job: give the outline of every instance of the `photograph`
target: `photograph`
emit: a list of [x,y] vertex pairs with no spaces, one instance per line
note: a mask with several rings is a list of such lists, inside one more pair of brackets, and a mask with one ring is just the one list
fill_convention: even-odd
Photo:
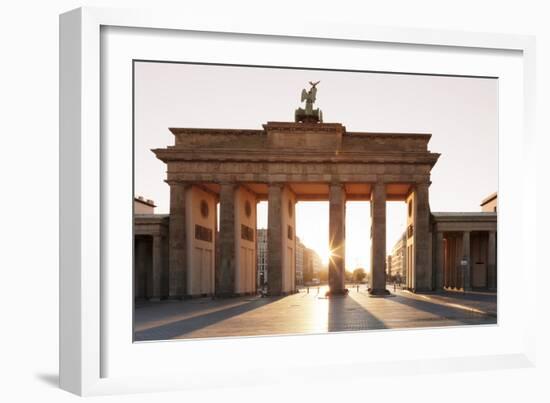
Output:
[[497,325],[498,264],[497,259],[499,77],[440,75],[275,66],[236,65],[135,59],[133,63],[133,342],[236,337],[313,334],[338,332]]

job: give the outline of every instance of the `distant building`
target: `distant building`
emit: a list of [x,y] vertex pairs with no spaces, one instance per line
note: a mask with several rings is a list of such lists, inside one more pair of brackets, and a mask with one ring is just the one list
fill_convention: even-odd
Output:
[[320,256],[312,249],[304,246],[303,259],[303,284],[308,284],[319,280],[319,274],[322,270],[322,262]]
[[257,229],[257,266],[258,270],[257,279],[259,288],[263,287],[267,280],[267,260],[268,252],[267,233],[267,229]]
[[391,255],[388,256],[388,263],[389,261],[387,272],[388,279],[400,277],[402,282],[406,281],[405,280],[406,272],[406,233],[405,231],[395,244],[392,249]]
[[296,273],[296,285],[303,285],[304,281],[304,261],[308,259],[305,258],[306,250],[305,246],[297,236],[296,239],[296,259],[295,263]]
[[497,192],[494,192],[483,200],[480,205],[481,207],[481,211],[484,212],[497,212],[498,203],[497,202]]
[[153,201],[154,200],[146,199],[141,196],[137,196],[139,197],[134,197],[134,214],[154,214],[154,209],[156,206]]
[[[268,250],[267,229],[257,229],[257,266],[258,274],[257,272],[258,287],[262,287],[266,282],[268,278],[268,266],[267,262]],[[307,268],[310,268],[311,254],[312,250],[307,248],[297,236],[296,241],[296,253],[295,257],[296,277],[295,282],[299,285],[303,284],[307,275]],[[317,267],[317,265],[311,267]]]

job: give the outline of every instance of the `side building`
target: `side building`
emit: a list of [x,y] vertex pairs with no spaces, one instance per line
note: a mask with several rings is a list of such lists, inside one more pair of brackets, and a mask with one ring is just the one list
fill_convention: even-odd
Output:
[[168,238],[169,216],[165,214],[155,214],[154,210],[156,206],[152,200],[139,197],[134,198],[134,296],[135,300],[159,300],[167,295],[169,291],[168,264]]
[[306,254],[306,247],[297,236],[296,239],[296,255],[295,259],[296,275],[296,285],[304,285],[304,263],[307,259]]
[[267,229],[261,228],[263,229],[257,229],[257,266],[258,270],[257,277],[258,282],[257,285],[258,289],[262,289],[265,285],[267,281],[267,264],[268,248]]
[[498,197],[496,192],[483,199],[480,205],[482,212],[432,212],[433,255],[434,277],[434,289],[460,290],[483,290],[496,291],[497,287],[497,213]]
[[497,212],[497,206],[498,208],[497,199],[497,192],[494,192],[484,199],[482,201],[480,205],[482,213],[483,212]]
[[306,247],[304,251],[304,269],[303,280],[305,285],[309,284],[318,283],[320,279],[320,273],[323,268],[322,264],[322,260],[318,253],[314,250]]
[[[257,229],[257,271],[257,285],[258,289],[263,288],[268,280],[268,263],[267,259],[268,253],[268,246],[267,229],[261,228],[263,229]],[[296,272],[295,285],[304,285],[304,269],[309,257],[308,254],[307,249],[297,236],[296,238],[296,247],[295,264]]]
[[387,278],[389,282],[395,280],[404,284],[406,280],[406,253],[407,249],[406,244],[407,239],[406,236],[406,232],[404,232],[397,241],[394,245],[392,249],[391,255],[388,256],[388,261]]
[[[495,291],[497,287],[497,194],[496,192],[483,199],[480,212],[432,212],[430,216],[430,241],[432,253],[430,257],[430,264],[433,269],[431,278],[432,290],[480,290]],[[409,227],[394,245],[391,254],[387,258],[387,280],[391,281],[401,275],[401,282],[414,291],[411,285],[415,283],[412,278],[411,262],[413,258],[410,249],[407,245],[407,239],[413,235],[414,229]]]

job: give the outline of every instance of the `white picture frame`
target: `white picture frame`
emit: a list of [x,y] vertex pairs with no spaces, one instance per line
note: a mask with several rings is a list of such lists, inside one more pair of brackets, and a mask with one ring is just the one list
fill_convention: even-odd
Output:
[[[268,20],[255,21],[244,18],[218,21],[147,10],[118,10],[83,7],[60,16],[60,386],[78,395],[89,395],[229,386],[277,382],[295,382],[296,375],[327,380],[352,376],[524,367],[533,365],[535,356],[535,291],[514,306],[510,301],[513,282],[535,277],[535,253],[527,253],[530,233],[535,233],[536,212],[527,202],[528,192],[512,192],[514,188],[528,189],[534,186],[535,159],[530,157],[534,151],[534,39],[528,36],[361,26],[311,21],[286,21],[284,26]],[[110,161],[113,151],[125,149],[124,136],[106,136],[117,124],[126,133],[131,104],[127,104],[128,95],[127,66],[114,58],[142,58],[130,54],[136,48],[120,44],[142,32],[140,48],[156,47],[157,56],[181,39],[177,33],[192,33],[195,39],[214,33],[214,40],[237,38],[246,46],[246,39],[267,46],[284,47],[294,41],[306,46],[318,40],[335,51],[370,44],[395,47],[396,54],[377,60],[373,70],[387,70],[387,63],[410,49],[428,54],[423,60],[411,60],[412,65],[401,72],[476,75],[500,76],[502,82],[500,98],[499,269],[499,325],[490,327],[397,331],[301,336],[281,336],[203,341],[160,342],[133,344],[127,336],[128,308],[132,303],[125,297],[120,309],[114,309],[110,296],[119,279],[109,276],[109,259],[128,259],[127,252],[110,250],[108,239],[115,233],[128,231],[128,215],[118,229],[113,226],[110,212],[127,207],[132,197],[116,192],[116,186],[127,177],[127,168],[114,168]],[[362,344],[367,336],[369,343],[400,342],[405,338],[419,349],[407,353],[350,357],[326,357],[305,367],[292,356],[308,345],[317,343],[328,351],[336,351],[337,343]],[[101,32],[114,26],[127,38],[109,39],[110,52],[117,46],[115,54],[103,51],[106,44]],[[203,58],[220,61],[247,52],[232,47],[233,55],[204,53]],[[513,171],[509,164],[512,153],[520,150],[523,169]],[[122,74],[122,80],[102,80],[106,64],[110,74]],[[106,122],[109,112],[107,105],[123,113],[114,121]],[[463,340],[452,348],[437,345],[437,340]],[[146,37],[153,32],[170,32],[169,37]],[[261,364],[248,360],[261,354],[268,354]],[[263,65],[268,56],[255,52],[253,56]],[[481,57],[485,62],[472,66],[466,63]],[[197,62],[203,48],[193,47]],[[437,52],[447,54],[449,58],[437,58]],[[135,357],[144,365],[136,369]],[[169,360],[179,354],[186,359]],[[344,67],[353,61],[342,59]],[[115,94],[105,102],[106,93]],[[516,228],[513,236],[507,228]],[[478,347],[471,343],[482,339]],[[107,55],[114,60],[101,60]],[[486,341],[495,339],[491,347]]]

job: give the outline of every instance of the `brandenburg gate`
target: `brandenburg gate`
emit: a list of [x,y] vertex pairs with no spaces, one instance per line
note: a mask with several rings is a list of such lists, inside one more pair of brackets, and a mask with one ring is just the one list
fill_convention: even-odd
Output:
[[[175,140],[174,145],[152,151],[167,165],[167,182],[170,187],[168,290],[170,297],[175,298],[205,294],[220,296],[242,295],[256,292],[256,206],[259,201],[268,200],[268,268],[267,289],[269,295],[283,295],[295,291],[295,205],[298,201],[329,200],[329,247],[333,255],[329,263],[329,281],[330,295],[345,294],[345,232],[346,200],[370,201],[371,225],[371,273],[370,294],[387,295],[385,276],[386,240],[386,202],[395,200],[407,202],[407,248],[411,251],[407,287],[416,291],[432,290],[432,274],[429,194],[430,172],[440,155],[427,150],[431,134],[350,132],[340,123],[324,123],[320,109],[313,109],[317,83],[310,83],[313,87],[302,92],[302,101],[306,101],[305,108],[296,110],[294,122],[268,122],[259,130],[188,128],[170,128]],[[219,230],[215,214],[219,202]],[[316,227],[316,221],[308,224]]]

